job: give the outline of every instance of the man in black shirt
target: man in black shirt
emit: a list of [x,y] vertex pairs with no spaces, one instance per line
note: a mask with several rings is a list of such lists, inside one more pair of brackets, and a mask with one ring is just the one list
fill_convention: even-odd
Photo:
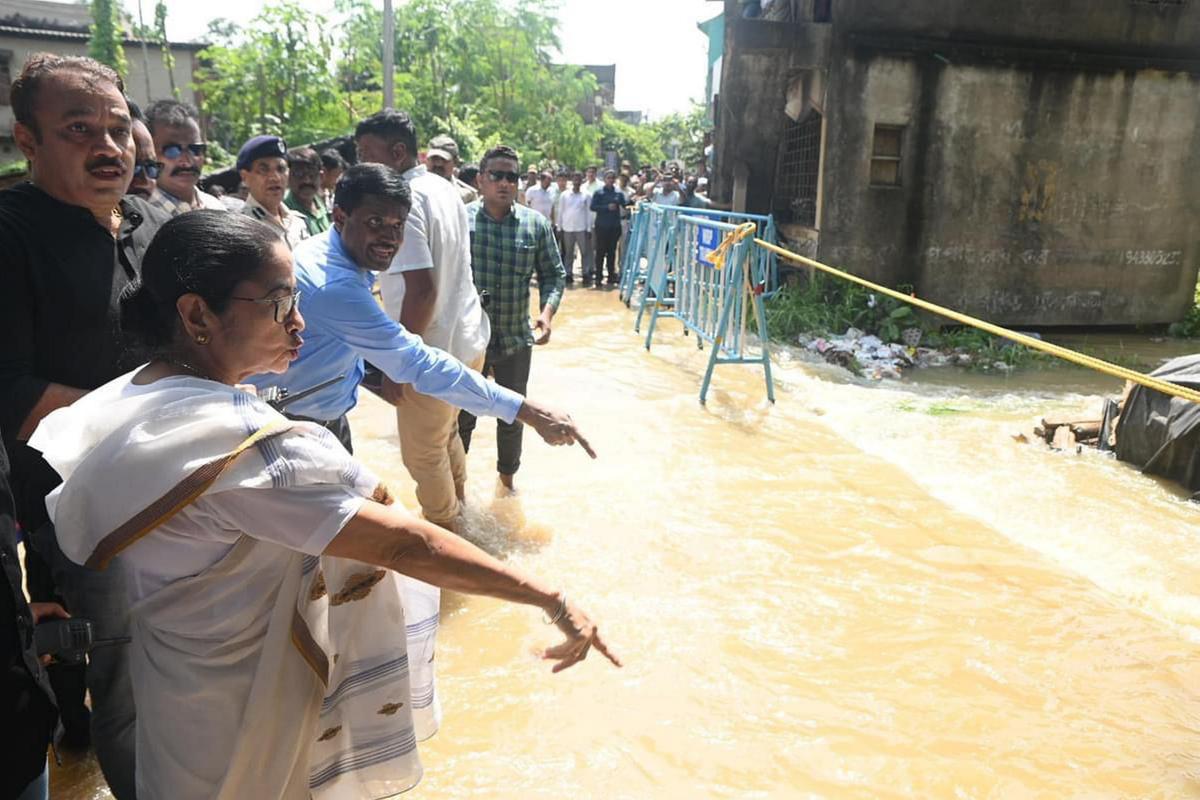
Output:
[[619,267],[616,260],[616,248],[621,235],[621,211],[631,203],[623,192],[615,188],[616,174],[613,170],[607,170],[604,175],[604,186],[595,192],[592,196],[590,208],[596,214],[594,226],[595,250],[595,287],[601,289],[603,274],[607,263],[608,285],[613,286],[617,284],[619,279]]
[[19,797],[34,782],[45,781],[46,751],[55,730],[57,715],[54,694],[33,645],[33,626],[44,617],[55,616],[66,617],[65,611],[55,603],[27,603],[22,590],[22,576],[17,551],[14,505],[8,482],[9,467],[4,447],[0,446],[0,595],[0,718],[5,720],[8,744],[0,750],[0,797]]
[[[70,562],[59,550],[44,505],[44,497],[60,482],[59,477],[26,442],[42,418],[146,360],[124,342],[119,329],[119,295],[137,275],[139,259],[156,225],[150,208],[124,197],[133,173],[135,154],[131,119],[117,74],[92,59],[38,54],[31,57],[10,89],[14,139],[31,165],[31,181],[0,193],[0,325],[0,423],[11,458],[18,519],[49,568],[72,613],[93,620],[98,638],[125,636],[128,625],[127,602],[119,568],[97,573]],[[134,712],[126,648],[118,646],[96,650],[88,664],[88,686],[92,699],[92,737],[104,775],[118,800],[134,796]]]

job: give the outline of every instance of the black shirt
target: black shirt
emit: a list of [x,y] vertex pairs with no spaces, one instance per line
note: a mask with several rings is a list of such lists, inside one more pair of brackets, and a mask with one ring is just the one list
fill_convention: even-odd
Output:
[[[619,228],[621,224],[621,212],[624,207],[631,204],[624,193],[614,187],[603,186],[593,194],[590,207],[596,214],[594,228]],[[609,205],[614,203],[618,205],[617,210],[609,209]]]
[[19,519],[27,532],[35,530],[47,521],[43,497],[59,483],[59,478],[37,452],[14,440],[19,429],[50,382],[87,390],[96,388],[143,362],[143,353],[120,335],[118,299],[122,291],[138,274],[140,258],[152,235],[167,218],[136,197],[122,201],[123,220],[119,238],[102,228],[89,210],[61,202],[28,182],[0,192],[0,426],[12,460],[12,481]]
[[42,772],[46,759],[46,749],[56,728],[57,714],[54,697],[47,676],[34,651],[32,616],[22,590],[22,575],[18,558],[12,499],[7,481],[8,464],[4,449],[0,445],[0,719],[4,720],[7,744],[0,748],[0,797],[15,797]]

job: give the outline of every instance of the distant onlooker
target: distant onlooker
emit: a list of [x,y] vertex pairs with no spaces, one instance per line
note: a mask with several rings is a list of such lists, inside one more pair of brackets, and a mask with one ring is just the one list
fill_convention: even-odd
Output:
[[155,207],[173,216],[200,208],[227,209],[221,201],[196,187],[205,163],[207,143],[203,141],[198,121],[198,113],[192,105],[174,100],[160,100],[154,102],[145,110],[148,127],[152,136],[157,157],[163,161],[164,167],[157,180],[156,190],[150,200]]
[[321,181],[321,198],[327,209],[332,207],[333,194],[337,181],[348,165],[341,153],[332,147],[321,152],[320,156],[323,170]]
[[551,184],[552,176],[548,171],[543,171],[539,177],[539,184],[526,189],[526,204],[531,208],[541,214],[548,219],[551,219],[553,206],[556,194]]
[[305,219],[308,235],[312,236],[328,230],[332,223],[329,210],[320,198],[323,166],[322,158],[311,148],[297,148],[286,154],[289,172],[289,188],[284,201],[289,208],[301,214]]
[[555,212],[562,230],[562,241],[561,254],[565,270],[565,283],[569,285],[573,284],[575,254],[578,249],[581,265],[581,273],[584,285],[588,285],[592,278],[592,260],[593,254],[590,247],[589,220],[590,196],[582,191],[583,177],[578,171],[571,177],[571,189],[559,195]]
[[429,172],[440,176],[453,184],[464,204],[468,204],[475,201],[479,196],[475,185],[466,183],[456,178],[455,174],[457,167],[461,163],[458,146],[454,139],[448,135],[442,134],[433,138],[430,142],[426,154],[426,166]]

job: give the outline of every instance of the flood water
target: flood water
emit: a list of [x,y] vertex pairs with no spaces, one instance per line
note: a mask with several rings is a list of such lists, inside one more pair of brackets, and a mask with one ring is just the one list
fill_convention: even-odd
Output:
[[[596,618],[627,664],[621,671],[596,658],[553,677],[534,652],[556,640],[536,611],[479,598],[446,597],[438,661],[445,720],[441,733],[421,747],[426,777],[410,796],[421,798],[859,798],[1200,797],[1200,509],[1180,493],[1098,454],[1074,455],[1014,441],[1037,417],[1097,410],[1100,393],[1119,393],[1119,383],[1066,368],[996,377],[931,372],[900,383],[867,385],[831,368],[780,357],[778,404],[766,403],[760,371],[740,366],[718,367],[706,408],[696,401],[705,356],[668,321],[648,354],[631,330],[632,317],[611,292],[568,293],[551,343],[535,352],[530,394],[569,408],[600,454],[591,462],[579,448],[548,448],[528,432],[517,499],[495,500],[494,424],[480,423],[470,456],[473,537],[525,569],[552,578]],[[389,407],[368,396],[352,417],[358,454],[414,505]]]

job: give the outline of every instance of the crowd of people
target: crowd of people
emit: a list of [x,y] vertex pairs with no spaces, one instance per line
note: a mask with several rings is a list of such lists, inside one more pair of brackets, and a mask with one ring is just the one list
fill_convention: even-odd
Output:
[[[263,134],[244,143],[236,158],[244,196],[200,189],[208,149],[195,108],[173,99],[136,107],[113,70],[89,58],[36,54],[10,86],[15,140],[29,164],[30,181],[0,192],[0,276],[0,556],[6,581],[1,702],[10,735],[0,768],[3,797],[47,798],[47,746],[53,740],[92,745],[114,797],[245,798],[382,797],[405,790],[421,777],[415,744],[437,731],[441,715],[433,664],[441,587],[539,607],[565,639],[544,653],[559,672],[596,651],[620,666],[591,618],[563,590],[493,558],[458,536],[467,482],[465,456],[479,414],[498,418],[497,473],[501,490],[515,492],[525,426],[551,445],[591,446],[569,414],[525,396],[535,346],[547,344],[574,265],[561,258],[568,242],[581,252],[583,282],[614,281],[629,208],[639,197],[700,204],[703,194],[667,173],[520,174],[519,153],[497,145],[467,168],[449,136],[432,137],[422,159],[411,116],[389,108],[360,121],[354,135],[357,163]],[[395,407],[402,459],[416,486],[419,515],[398,508],[387,488],[354,455],[348,415],[364,383]],[[89,620],[98,646],[82,665],[47,664],[34,647],[36,625],[72,616]],[[529,319],[533,283],[540,313]],[[25,543],[24,576],[16,544]]]
[[[536,211],[551,222],[556,242],[564,261],[566,286],[574,285],[577,262],[583,288],[613,287],[619,282],[622,254],[629,235],[633,209],[643,202],[699,208],[728,208],[711,200],[707,196],[707,178],[694,175],[684,176],[678,165],[644,166],[637,170],[628,162],[621,162],[619,171],[588,166],[583,172],[566,168],[538,170],[537,165],[529,165],[524,175],[517,178],[517,202]],[[464,175],[461,169],[456,179],[472,189],[477,178],[476,170]]]

